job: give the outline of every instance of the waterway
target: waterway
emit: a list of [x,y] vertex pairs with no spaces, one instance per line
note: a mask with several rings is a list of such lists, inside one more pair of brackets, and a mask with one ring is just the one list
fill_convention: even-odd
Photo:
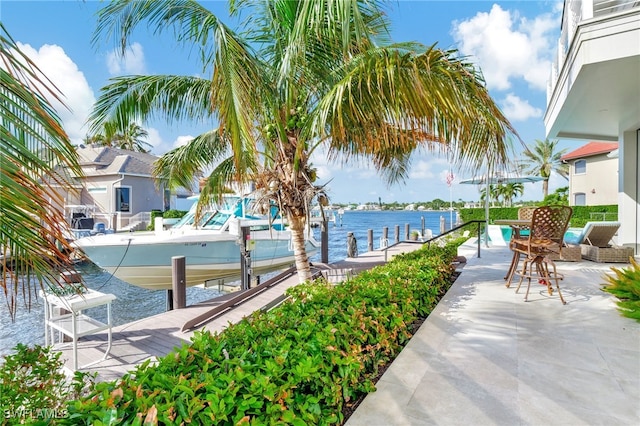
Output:
[[[394,243],[396,225],[400,226],[400,239],[404,239],[405,225],[409,224],[410,230],[421,230],[423,217],[426,228],[432,230],[434,235],[439,234],[441,217],[445,220],[445,229],[449,229],[451,220],[456,221],[455,213],[430,211],[345,211],[342,217],[329,225],[329,262],[344,260],[347,256],[347,233],[352,232],[357,240],[358,252],[363,254],[368,248],[368,229],[373,230],[374,249],[379,249],[384,226],[388,228],[388,238],[390,244]],[[91,263],[85,263],[77,266],[88,288],[114,294],[117,298],[112,305],[113,325],[120,325],[163,312],[167,309],[167,296],[164,290],[149,290],[131,285],[116,278]],[[44,308],[42,300],[33,295],[30,310],[20,297],[15,322],[10,319],[4,294],[0,294],[0,356],[8,354],[19,343],[30,345],[44,344]],[[193,304],[215,297],[221,293],[216,289],[207,289],[199,287],[189,287],[187,291],[187,304]],[[86,313],[104,321],[104,309],[98,309]],[[319,252],[312,257],[311,261],[321,261]],[[316,228],[314,232],[320,241],[320,231]]]

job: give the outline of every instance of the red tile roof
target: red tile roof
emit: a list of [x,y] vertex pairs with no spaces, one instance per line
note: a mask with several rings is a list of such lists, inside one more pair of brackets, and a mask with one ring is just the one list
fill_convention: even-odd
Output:
[[610,152],[618,148],[618,142],[589,142],[589,143],[581,147],[562,156],[560,160],[565,161],[601,154],[605,154]]

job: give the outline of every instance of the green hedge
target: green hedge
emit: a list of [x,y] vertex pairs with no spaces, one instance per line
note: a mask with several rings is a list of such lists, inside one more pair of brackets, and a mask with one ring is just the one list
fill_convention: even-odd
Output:
[[338,287],[327,283],[308,283],[289,289],[291,299],[269,313],[257,313],[215,335],[205,332],[197,333],[191,343],[160,359],[157,365],[143,364],[119,381],[98,383],[92,396],[70,403],[67,424],[140,424],[144,423],[173,424],[187,423],[202,424],[338,424],[342,422],[344,408],[375,388],[373,382],[381,368],[391,361],[412,336],[415,321],[428,315],[450,285],[451,264],[461,240],[442,247],[434,246],[396,257],[387,264],[362,273]]
[[[597,206],[572,206],[573,212],[570,224],[571,227],[583,227],[588,221],[617,220],[618,205],[599,205]],[[490,222],[500,219],[517,219],[519,207],[512,207],[508,208],[489,208]],[[471,209],[460,209],[460,215],[463,222],[474,220],[485,220],[485,208],[473,208]],[[597,214],[593,219],[591,213]]]

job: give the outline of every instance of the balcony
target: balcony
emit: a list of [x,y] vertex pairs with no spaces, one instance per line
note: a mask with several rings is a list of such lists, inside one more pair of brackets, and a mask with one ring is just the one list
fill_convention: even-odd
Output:
[[621,131],[636,126],[640,113],[640,1],[624,0],[587,0],[583,1],[565,0],[556,58],[552,66],[547,92],[547,109],[544,120],[548,137],[591,140],[618,141]]

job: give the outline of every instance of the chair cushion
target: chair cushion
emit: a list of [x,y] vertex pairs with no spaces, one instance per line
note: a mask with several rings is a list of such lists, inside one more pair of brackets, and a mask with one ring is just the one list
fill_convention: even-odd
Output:
[[564,240],[565,244],[575,245],[579,245],[583,240],[585,233],[585,228],[583,228],[582,232],[578,234],[573,234],[565,235]]

